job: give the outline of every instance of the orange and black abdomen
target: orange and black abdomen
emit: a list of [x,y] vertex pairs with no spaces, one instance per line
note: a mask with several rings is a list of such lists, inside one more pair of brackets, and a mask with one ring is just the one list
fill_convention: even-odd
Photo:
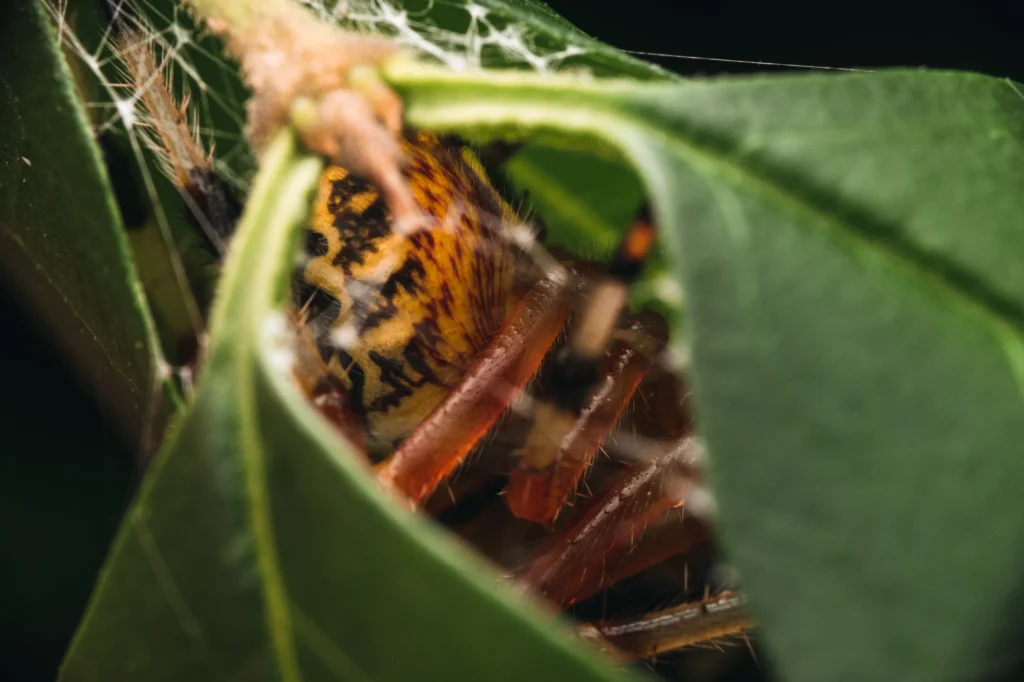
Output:
[[375,187],[337,166],[329,167],[322,176],[307,240],[307,262],[301,275],[303,315],[331,372],[345,383],[355,410],[362,415],[370,439],[386,446],[407,435],[448,393],[496,331],[513,305],[517,258],[512,246],[500,236],[501,229],[516,220],[514,212],[492,187],[474,159],[464,148],[442,144],[434,135],[411,135],[403,144],[407,160],[404,171],[417,202],[428,218],[426,227],[404,235],[391,230],[391,215]]

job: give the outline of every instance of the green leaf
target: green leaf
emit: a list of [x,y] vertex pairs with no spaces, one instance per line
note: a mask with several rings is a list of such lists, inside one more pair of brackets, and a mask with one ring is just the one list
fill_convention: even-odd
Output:
[[210,328],[213,344],[193,403],[178,431],[170,438],[121,531],[92,603],[63,666],[61,680],[158,680],[254,678],[388,680],[429,679],[629,679],[604,664],[597,655],[571,643],[566,631],[543,622],[534,610],[511,596],[495,572],[426,522],[382,498],[356,453],[349,452],[297,393],[287,372],[292,340],[281,309],[288,294],[292,259],[320,169],[319,161],[297,157],[290,135],[283,134],[266,153],[223,276]]
[[1018,510],[1024,463],[1016,454],[1024,437],[1024,268],[1024,192],[1024,102],[1013,83],[970,74],[915,72],[741,79],[681,84],[593,83],[518,75],[467,76],[396,62],[386,74],[404,96],[411,124],[481,136],[536,136],[551,144],[589,140],[600,148],[614,147],[637,168],[652,198],[666,248],[677,266],[689,301],[692,362],[700,429],[709,443],[724,537],[748,588],[774,662],[787,680],[964,680],[1005,674],[1016,661],[1016,624],[1021,609],[1024,518]]
[[99,153],[73,91],[72,79],[58,51],[40,2],[17,2],[6,10],[0,31],[0,169],[0,266],[67,354],[85,380],[115,414],[127,434],[138,440],[144,433],[159,433],[159,425],[177,404],[176,391],[158,372],[164,362]]

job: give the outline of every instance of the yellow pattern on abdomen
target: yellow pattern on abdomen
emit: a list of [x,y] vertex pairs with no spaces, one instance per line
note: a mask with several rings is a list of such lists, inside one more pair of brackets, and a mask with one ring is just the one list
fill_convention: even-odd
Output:
[[322,355],[347,388],[355,409],[362,415],[370,438],[387,447],[408,434],[450,391],[498,329],[514,303],[517,255],[496,231],[516,217],[468,154],[440,142],[435,136],[420,134],[404,142],[407,164],[404,171],[417,202],[433,224],[407,235],[393,234],[387,206],[372,185],[337,166],[329,167],[322,176],[307,241],[308,261],[302,274],[308,327],[312,328]]

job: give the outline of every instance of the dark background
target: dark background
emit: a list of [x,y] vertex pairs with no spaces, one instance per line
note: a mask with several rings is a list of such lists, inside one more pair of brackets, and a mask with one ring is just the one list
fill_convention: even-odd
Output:
[[[109,422],[96,409],[51,344],[38,332],[32,311],[21,309],[9,291],[0,287],[0,351],[3,355],[0,385],[0,424],[4,444],[0,451],[0,680],[53,680],[61,655],[83,610],[95,576],[139,475],[133,459]],[[1024,2],[975,2],[936,7],[928,3],[842,4],[827,8],[755,2],[692,2],[551,0],[550,5],[589,34],[622,49],[728,59],[838,67],[922,66],[972,70],[1024,81]],[[778,69],[762,65],[660,57],[650,59],[681,73],[708,75]]]
[[[714,58],[821,66],[874,68],[895,66],[963,69],[1024,80],[1024,3],[1014,0],[936,3],[896,0],[886,3],[855,2],[829,2],[813,3],[695,0],[553,0],[546,3],[585,32],[620,49],[677,54]],[[773,67],[693,60],[650,57],[651,61],[684,74],[706,74],[763,71]]]

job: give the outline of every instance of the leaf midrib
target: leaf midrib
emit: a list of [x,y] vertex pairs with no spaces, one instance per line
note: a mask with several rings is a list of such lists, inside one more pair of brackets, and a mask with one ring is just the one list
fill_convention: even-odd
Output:
[[[262,242],[280,239],[293,222],[294,205],[290,202],[283,205],[273,203],[276,196],[305,197],[311,158],[304,164],[295,156],[295,144],[289,131],[284,131],[270,146],[264,156],[265,172],[260,174],[261,183],[254,188],[240,225],[236,246],[241,252],[233,254],[231,265],[226,270],[219,299],[224,303],[214,312],[212,326],[216,343],[206,367],[216,365],[214,357],[222,352],[228,355],[232,369],[243,467],[245,474],[246,495],[260,573],[269,640],[282,678],[288,682],[302,681],[289,610],[289,603],[277,558],[270,514],[255,382],[260,325],[273,301],[273,289],[279,264],[274,257],[278,250],[266,248]],[[240,266],[254,261],[259,264],[249,279]],[[262,228],[269,230],[266,235],[253,234]],[[314,178],[318,175],[319,163],[315,162]]]

